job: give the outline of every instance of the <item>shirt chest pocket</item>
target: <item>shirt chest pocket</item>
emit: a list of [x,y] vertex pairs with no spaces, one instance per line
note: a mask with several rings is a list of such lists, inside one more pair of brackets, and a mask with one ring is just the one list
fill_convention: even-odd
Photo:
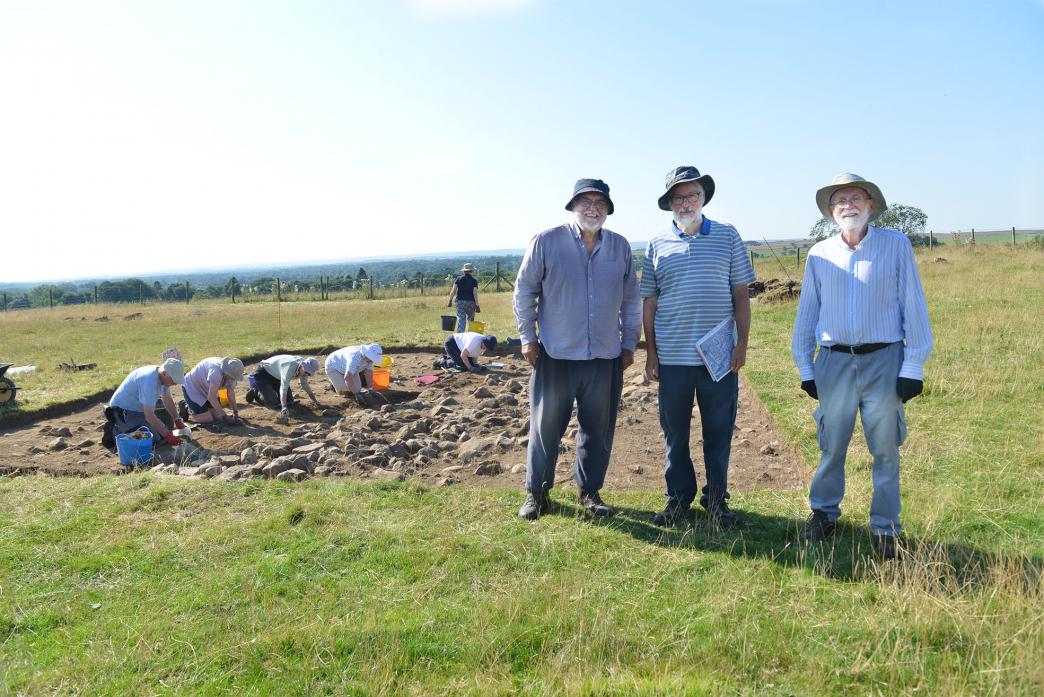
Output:
[[616,284],[620,283],[626,274],[627,270],[625,262],[620,255],[608,254],[603,258],[596,257],[591,264],[593,279],[597,289],[602,290],[606,290],[605,284]]

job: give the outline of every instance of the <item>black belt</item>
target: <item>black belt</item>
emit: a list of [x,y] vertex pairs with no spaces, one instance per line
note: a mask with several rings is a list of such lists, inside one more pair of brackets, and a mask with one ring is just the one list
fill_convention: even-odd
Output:
[[824,348],[835,351],[857,355],[865,354],[877,351],[888,347],[892,345],[891,343],[869,343],[865,344],[852,346],[847,345],[837,344],[826,346]]

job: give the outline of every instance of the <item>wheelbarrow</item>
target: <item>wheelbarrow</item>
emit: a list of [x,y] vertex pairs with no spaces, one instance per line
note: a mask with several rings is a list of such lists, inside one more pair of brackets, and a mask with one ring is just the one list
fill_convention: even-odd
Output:
[[14,402],[17,390],[15,383],[9,378],[5,377],[5,373],[14,364],[8,363],[0,363],[0,407],[8,406]]

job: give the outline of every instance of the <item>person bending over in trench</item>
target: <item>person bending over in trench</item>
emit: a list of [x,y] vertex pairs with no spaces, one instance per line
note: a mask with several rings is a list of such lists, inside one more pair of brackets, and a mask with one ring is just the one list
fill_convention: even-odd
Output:
[[318,360],[312,357],[305,358],[304,356],[280,354],[261,361],[258,367],[250,376],[250,387],[246,394],[246,401],[281,410],[277,422],[286,424],[289,420],[289,407],[296,403],[289,383],[295,377],[299,378],[302,389],[307,393],[313,406],[320,407],[319,403],[308,382],[308,377],[316,374],[319,368]]
[[170,386],[184,383],[184,369],[181,360],[169,357],[162,365],[147,365],[132,371],[117,388],[105,409],[106,423],[103,430],[102,445],[110,449],[115,449],[115,435],[129,433],[147,425],[152,431],[154,440],[162,439],[173,447],[180,444],[181,440],[172,433],[156,414],[156,401],[161,401],[174,422],[175,429],[185,428],[184,422],[176,416],[175,406],[170,393]]
[[359,403],[367,406],[373,403],[374,395],[364,387],[373,386],[373,366],[382,361],[383,355],[381,346],[375,343],[345,347],[330,354],[325,361],[325,368],[328,380],[338,394],[342,396],[351,396]]
[[[218,423],[233,425],[240,423],[234,385],[244,377],[244,367],[241,359],[230,357],[212,357],[201,360],[186,376],[182,387],[184,398],[178,405],[178,413],[182,420],[203,424]],[[226,391],[228,404],[232,411],[230,416],[223,408],[220,398],[220,391],[223,387]]]
[[487,351],[493,350],[497,344],[497,337],[490,335],[484,335],[474,332],[461,332],[450,335],[446,340],[444,346],[447,356],[436,361],[435,368],[455,368],[475,372],[482,370],[476,359]]

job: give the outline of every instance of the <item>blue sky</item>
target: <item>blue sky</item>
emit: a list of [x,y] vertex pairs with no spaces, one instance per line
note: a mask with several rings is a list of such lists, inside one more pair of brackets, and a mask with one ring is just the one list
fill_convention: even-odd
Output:
[[5,258],[0,282],[362,257],[524,247],[531,235],[568,218],[563,208],[578,177],[599,177],[609,182],[617,209],[606,225],[637,242],[670,224],[656,205],[667,169],[692,163],[718,182],[707,216],[736,225],[744,239],[801,237],[816,220],[814,190],[844,170],[876,180],[889,201],[919,206],[936,231],[1044,226],[1044,0],[837,3],[782,0],[604,2],[533,0],[428,0],[256,2],[65,2],[0,0],[0,234]]

